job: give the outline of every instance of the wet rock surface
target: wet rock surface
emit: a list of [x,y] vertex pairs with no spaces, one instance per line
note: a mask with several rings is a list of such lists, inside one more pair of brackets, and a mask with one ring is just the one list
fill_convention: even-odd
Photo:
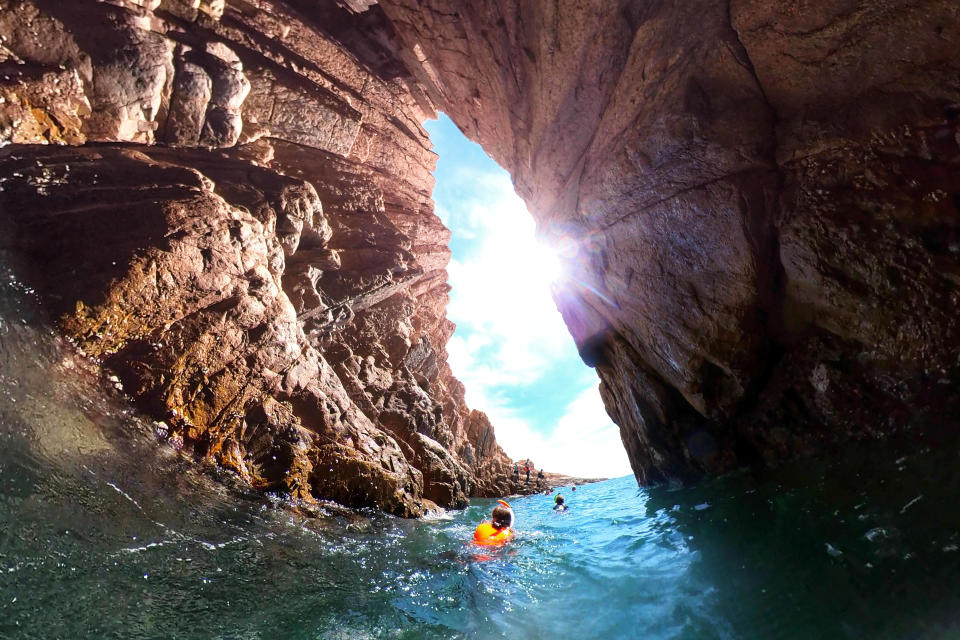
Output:
[[948,0],[780,3],[766,1],[465,3],[448,0],[57,1],[0,0],[0,218],[4,239],[66,333],[119,377],[146,410],[169,425],[168,435],[264,488],[418,515],[426,502],[461,506],[469,495],[493,496],[518,491],[486,415],[468,408],[444,352],[454,327],[445,318],[449,232],[432,212],[433,157],[422,121],[441,109],[509,171],[545,237],[557,246],[569,269],[553,294],[585,362],[597,368],[607,410],[618,424],[639,481],[694,477],[756,462],[771,463],[915,425],[950,424],[958,416],[960,267],[960,15]]

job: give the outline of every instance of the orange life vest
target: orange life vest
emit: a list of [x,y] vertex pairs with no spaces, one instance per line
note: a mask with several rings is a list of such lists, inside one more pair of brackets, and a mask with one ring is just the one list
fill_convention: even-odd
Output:
[[474,540],[474,544],[494,546],[506,543],[512,536],[512,530],[508,527],[501,529],[496,529],[490,522],[483,522],[475,529]]

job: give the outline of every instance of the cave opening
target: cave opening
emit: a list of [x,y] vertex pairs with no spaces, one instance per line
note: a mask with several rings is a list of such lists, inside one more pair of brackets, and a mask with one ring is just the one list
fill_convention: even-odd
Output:
[[524,203],[515,192],[509,174],[484,153],[481,147],[467,139],[445,114],[425,124],[438,155],[433,196],[436,213],[451,232],[449,244],[452,254],[448,270],[451,289],[447,317],[458,326],[447,347],[452,372],[465,384],[468,405],[487,413],[496,429],[498,442],[513,460],[529,458],[537,468],[582,477],[616,477],[632,473],[618,429],[604,411],[595,372],[584,364],[553,300],[549,289],[563,280],[561,261],[554,249],[535,239],[535,224]]

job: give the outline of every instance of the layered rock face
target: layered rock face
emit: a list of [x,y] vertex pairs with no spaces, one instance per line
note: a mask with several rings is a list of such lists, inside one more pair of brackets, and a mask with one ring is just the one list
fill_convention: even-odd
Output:
[[68,336],[118,377],[144,410],[156,417],[162,436],[235,472],[256,486],[307,500],[321,497],[353,506],[373,505],[403,516],[419,515],[431,503],[461,507],[469,496],[510,493],[510,461],[498,446],[488,419],[465,405],[463,388],[447,367],[445,346],[454,328],[445,316],[449,232],[434,214],[430,195],[435,158],[421,123],[434,109],[410,75],[380,42],[393,36],[381,13],[356,14],[334,3],[224,2],[78,2],[4,0],[0,2],[0,140],[13,144],[0,149],[0,223],[5,247]]
[[[120,375],[129,390],[180,439],[262,486],[416,515],[426,499],[460,505],[467,494],[506,491],[510,468],[483,413],[469,411],[445,361],[447,231],[432,214],[429,140],[419,124],[439,107],[511,173],[546,239],[566,258],[568,272],[553,294],[585,361],[598,369],[603,397],[641,482],[714,473],[757,461],[771,462],[917,424],[948,422],[958,415],[958,285],[960,281],[960,14],[952,0],[811,0],[800,5],[762,0],[619,1],[295,0],[0,0],[0,141],[16,143],[2,151],[4,237],[77,344]],[[77,148],[28,147],[29,143],[79,144]]]
[[457,2],[453,0],[382,0],[381,4],[408,45],[417,75],[433,99],[514,176],[515,184],[537,218],[540,232],[568,258],[569,278],[555,288],[555,298],[586,362],[597,367],[607,410],[618,424],[639,481],[715,473],[748,463],[822,451],[842,441],[885,434],[897,428],[956,420],[957,412],[960,173],[960,11],[951,0],[814,0],[798,4],[756,0],[665,2]]

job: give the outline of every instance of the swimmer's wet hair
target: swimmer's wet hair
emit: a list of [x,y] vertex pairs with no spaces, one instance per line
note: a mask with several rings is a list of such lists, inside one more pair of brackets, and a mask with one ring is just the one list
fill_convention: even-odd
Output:
[[492,514],[493,526],[497,529],[503,529],[511,526],[513,517],[512,510],[501,505],[498,505],[493,509]]

